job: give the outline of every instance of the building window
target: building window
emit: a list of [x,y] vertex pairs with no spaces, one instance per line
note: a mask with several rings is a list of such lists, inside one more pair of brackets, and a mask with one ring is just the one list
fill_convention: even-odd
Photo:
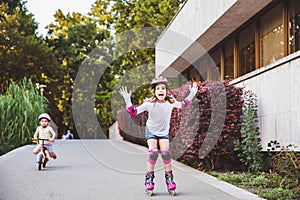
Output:
[[206,60],[202,57],[200,68],[197,68],[202,80],[233,80],[233,79],[246,74],[258,68],[272,63],[287,55],[300,50],[300,0],[283,0],[279,1],[274,1],[261,12],[257,15],[250,19],[241,27],[219,43],[210,52],[211,59]]
[[190,72],[189,70],[188,80],[194,82],[195,81],[199,81],[199,78],[197,78],[198,73],[197,70],[197,68],[196,70],[193,66],[193,68],[191,68]]
[[300,1],[298,0],[290,0],[289,3],[289,49],[289,53],[293,53],[299,50],[300,48]]
[[261,33],[260,41],[261,47],[261,62],[262,66],[264,66],[274,62],[275,61],[283,57],[284,57],[284,43],[283,10],[283,3],[280,3],[280,4],[270,11],[264,15],[262,16],[261,21],[261,29],[260,27]]
[[239,70],[239,76],[241,76],[245,74],[255,70],[255,24],[252,23],[252,24],[248,26],[243,30],[239,33],[239,59],[239,64],[238,62]]
[[214,64],[214,63],[210,55],[208,53],[203,55],[202,54],[201,58],[196,61],[197,62],[193,64],[196,68],[198,73],[200,74],[199,79],[202,81],[206,80],[210,80],[209,73],[210,75],[210,69]]
[[233,38],[231,39],[225,43],[224,50],[224,59],[225,75],[225,79],[228,80],[233,80],[234,78],[234,40]]
[[209,79],[212,80],[220,80],[221,68],[221,48],[217,48],[216,50],[211,53],[211,59],[209,59],[209,64],[210,62],[209,69]]

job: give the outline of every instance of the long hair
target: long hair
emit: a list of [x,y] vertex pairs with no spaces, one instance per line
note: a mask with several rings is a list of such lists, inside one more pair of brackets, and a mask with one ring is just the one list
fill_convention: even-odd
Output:
[[[153,96],[149,98],[147,98],[144,100],[145,102],[156,103],[158,100],[156,96],[155,95],[155,89],[156,88],[152,89],[152,92]],[[166,101],[170,101],[168,102],[172,104],[177,100],[172,96],[169,96],[168,93],[169,93],[169,89],[167,87],[166,91],[166,95],[167,94],[164,100]]]

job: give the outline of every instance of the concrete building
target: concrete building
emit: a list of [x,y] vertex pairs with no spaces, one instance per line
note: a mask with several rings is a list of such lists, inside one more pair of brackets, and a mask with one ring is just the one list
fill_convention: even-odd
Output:
[[186,0],[156,43],[156,75],[164,75],[168,77],[177,77],[182,76],[188,80],[230,80],[232,84],[254,91],[257,95],[258,99],[259,124],[263,147],[266,151],[268,141],[277,140],[282,145],[292,144],[298,146],[297,150],[300,150],[300,53],[300,0],[294,0],[204,0]]

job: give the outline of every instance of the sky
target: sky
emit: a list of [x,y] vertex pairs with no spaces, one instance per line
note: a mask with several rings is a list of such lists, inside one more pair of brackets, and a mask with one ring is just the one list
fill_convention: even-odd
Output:
[[85,15],[89,12],[92,6],[92,4],[97,0],[27,0],[26,6],[29,12],[33,14],[34,16],[35,21],[39,23],[39,27],[38,29],[39,35],[41,34],[46,37],[47,31],[44,27],[51,23],[52,22],[54,22],[54,16],[55,12],[59,9],[61,9],[64,14],[66,15],[67,13],[78,12]]

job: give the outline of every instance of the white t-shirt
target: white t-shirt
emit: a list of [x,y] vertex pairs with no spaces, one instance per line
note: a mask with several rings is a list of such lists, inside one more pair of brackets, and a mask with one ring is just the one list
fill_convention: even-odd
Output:
[[[52,127],[48,126],[44,128],[42,126],[38,126],[37,129],[38,134],[38,138],[43,139],[51,139],[52,135],[51,131],[53,131]],[[45,144],[51,143],[48,141],[44,141],[44,145]],[[39,141],[40,144],[42,144],[42,141]]]
[[156,103],[146,102],[145,102],[136,108],[137,110],[137,115],[145,111],[148,111],[148,119],[146,123],[147,126],[150,132],[154,135],[159,136],[163,136],[168,135],[170,126],[170,121],[173,108],[181,108],[181,102],[176,101],[172,104],[168,101],[167,101],[163,103],[154,102]]

